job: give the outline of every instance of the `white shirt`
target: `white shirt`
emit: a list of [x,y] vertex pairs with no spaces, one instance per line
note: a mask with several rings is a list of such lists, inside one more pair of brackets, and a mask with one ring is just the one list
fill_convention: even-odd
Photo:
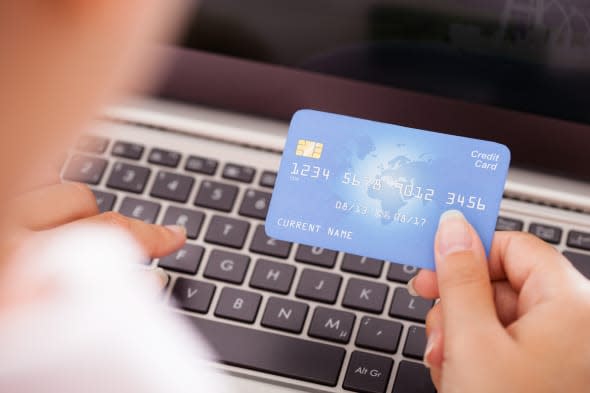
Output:
[[81,226],[77,225],[36,235],[17,254],[15,261],[0,273],[10,278],[10,283],[27,283],[37,290],[31,300],[18,307],[0,308],[0,391],[14,393],[45,392],[74,393],[139,392],[144,393],[227,392],[226,381],[221,375],[208,369],[209,350],[194,331],[159,300],[159,291],[154,284],[137,272],[136,264],[146,259],[137,245],[127,234],[111,228]]

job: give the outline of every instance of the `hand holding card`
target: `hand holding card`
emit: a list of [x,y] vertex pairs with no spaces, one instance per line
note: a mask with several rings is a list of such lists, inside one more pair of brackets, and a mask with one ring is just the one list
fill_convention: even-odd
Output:
[[487,252],[491,245],[510,160],[510,152],[506,146],[492,142],[425,131],[338,115],[302,109],[293,117],[265,226],[268,235],[275,238],[434,270],[434,256],[433,243],[439,219],[443,212],[453,209],[462,211],[480,235]]

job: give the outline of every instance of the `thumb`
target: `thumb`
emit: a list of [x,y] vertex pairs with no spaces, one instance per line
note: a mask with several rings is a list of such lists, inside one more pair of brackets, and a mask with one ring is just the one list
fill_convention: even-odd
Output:
[[451,334],[461,340],[474,333],[479,334],[482,327],[500,326],[496,313],[491,283],[484,249],[480,239],[473,227],[468,223],[461,212],[453,210],[445,213],[441,216],[435,242],[435,255],[437,274],[444,324],[444,330],[446,334]]

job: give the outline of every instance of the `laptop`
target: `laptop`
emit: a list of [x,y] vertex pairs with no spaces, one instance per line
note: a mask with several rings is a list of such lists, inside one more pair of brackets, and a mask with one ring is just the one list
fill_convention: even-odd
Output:
[[88,183],[95,192],[101,211],[113,210],[148,222],[185,225],[188,235],[187,245],[175,254],[150,262],[167,270],[172,278],[165,299],[177,299],[173,311],[183,314],[210,343],[219,358],[215,366],[228,373],[242,392],[324,392],[427,393],[435,391],[422,360],[425,347],[424,319],[433,302],[410,296],[406,285],[417,269],[395,263],[269,239],[264,232],[264,222],[290,118],[297,109],[310,108],[429,130],[498,141],[511,147],[513,159],[497,230],[529,231],[561,250],[582,273],[590,278],[590,107],[590,7],[583,1],[386,0],[292,1],[262,0],[203,0],[186,17],[188,26],[178,44],[157,49],[172,60],[158,90],[151,96],[139,97],[111,108],[78,143],[64,166],[63,178]]

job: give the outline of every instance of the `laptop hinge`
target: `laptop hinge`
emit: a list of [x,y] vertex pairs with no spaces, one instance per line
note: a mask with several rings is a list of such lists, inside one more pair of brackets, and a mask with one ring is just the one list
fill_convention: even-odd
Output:
[[[281,155],[288,128],[287,123],[215,109],[149,98],[139,98],[108,108],[105,113],[107,119],[175,132],[271,152]],[[515,168],[511,168],[505,191],[505,197],[530,203],[590,214],[590,188],[588,184],[568,179]]]
[[287,123],[215,109],[176,103],[161,100],[149,99],[136,99],[117,106],[107,108],[105,115],[108,119],[127,122],[176,132],[248,147],[265,150],[281,154],[283,149],[288,128]]

